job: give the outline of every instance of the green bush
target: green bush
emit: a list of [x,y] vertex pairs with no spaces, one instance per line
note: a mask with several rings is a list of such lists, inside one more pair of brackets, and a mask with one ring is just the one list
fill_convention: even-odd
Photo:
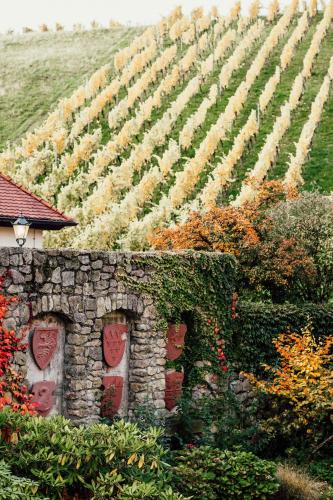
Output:
[[240,499],[244,500],[257,499],[264,499],[277,492],[279,487],[276,477],[276,465],[271,462],[259,459],[253,453],[224,451],[207,447],[202,447],[180,452],[175,455],[175,463],[173,470],[175,486],[183,495],[190,495],[197,500],[217,500]]
[[177,411],[168,420],[169,433],[172,437],[171,444],[174,449],[181,449],[190,443],[199,446],[210,446],[225,450],[255,451],[253,440],[259,431],[255,417],[257,412],[257,400],[246,406],[241,404],[234,392],[226,386],[219,386],[219,390],[209,395],[194,399],[189,391],[185,390],[182,397],[178,403]]
[[269,235],[272,240],[287,239],[293,238],[306,252],[313,262],[316,272],[314,280],[309,281],[305,279],[304,273],[299,274],[287,293],[292,301],[312,301],[318,303],[328,301],[333,291],[333,254],[332,250],[333,230],[333,219],[332,215],[333,203],[332,197],[323,195],[318,192],[304,192],[298,198],[279,203],[268,212],[270,220],[270,228]]
[[0,439],[0,454],[18,476],[23,476],[38,482],[40,486],[39,491],[53,499],[65,497],[71,498],[75,493],[80,499],[89,498],[101,499],[106,498],[157,498],[174,499],[181,498],[171,492],[167,485],[168,477],[168,467],[165,463],[166,451],[158,442],[162,431],[153,427],[143,432],[134,424],[119,421],[110,426],[98,423],[87,426],[76,427],[63,417],[54,417],[46,419],[19,415],[5,410],[0,415],[0,429],[6,439]]
[[262,363],[274,364],[277,358],[277,354],[272,341],[280,333],[290,331],[298,333],[307,325],[312,324],[312,332],[315,337],[333,334],[333,304],[315,304],[307,303],[300,305],[286,304],[280,305],[268,303],[262,303],[240,302],[237,307],[237,317],[233,322],[232,342],[228,347],[229,358],[233,361],[235,368],[244,371],[259,374]]
[[47,500],[47,497],[43,496],[39,496],[37,493],[38,489],[38,483],[22,477],[18,477],[12,474],[9,466],[2,460],[0,463],[0,498],[8,500],[23,500],[42,499]]
[[308,469],[311,474],[321,480],[325,481],[333,487],[333,458],[323,458],[309,464]]

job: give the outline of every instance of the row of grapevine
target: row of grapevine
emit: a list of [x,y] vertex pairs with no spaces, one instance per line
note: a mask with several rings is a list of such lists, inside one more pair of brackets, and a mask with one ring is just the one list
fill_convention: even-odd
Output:
[[[89,107],[83,109],[79,115],[76,118],[72,127],[69,138],[71,141],[79,135],[85,127],[95,120],[105,107],[107,103],[111,102],[118,94],[119,91],[123,84],[123,76],[122,78],[113,80],[103,92],[93,100]],[[172,60],[175,56],[176,52],[176,47],[166,49],[150,68],[149,68],[129,90],[129,96],[126,101],[126,108],[122,105],[123,100],[118,104],[119,108],[116,107],[112,109],[117,111],[121,108],[125,111],[124,116],[133,104],[135,100],[133,93],[138,87],[138,82],[142,87],[142,81],[147,81],[148,86],[153,77],[152,75],[165,68]],[[145,67],[151,59],[152,54],[157,54],[152,51],[151,53],[145,52],[143,67]],[[152,45],[151,48],[156,47]]]
[[196,152],[195,156],[187,162],[183,170],[177,173],[175,183],[167,195],[162,197],[157,207],[153,208],[147,215],[140,220],[135,220],[129,225],[128,232],[121,241],[124,248],[142,248],[146,246],[148,237],[152,234],[154,228],[164,221],[169,220],[175,209],[179,208],[195,186],[203,169],[215,151],[217,146],[231,128],[234,120],[240,111],[251,87],[272,51],[290,23],[297,10],[297,2],[293,2],[271,31],[248,70],[244,81],[240,84],[235,93],[229,100],[227,106],[216,122],[207,133],[206,137]]
[[[232,173],[238,162],[242,157],[249,140],[257,134],[259,130],[259,124],[255,113],[253,110],[246,123],[235,138],[232,148],[227,155],[214,169],[210,178],[196,200],[196,208],[204,207],[208,208],[216,205],[217,199],[220,192],[226,185],[230,181]],[[264,89],[259,97],[259,107],[261,112],[264,113],[268,105],[271,101],[276,90],[277,86],[280,81],[281,73],[286,69],[289,64],[277,66],[275,72],[269,79],[266,84]],[[299,20],[297,26],[284,46],[281,55],[282,62],[282,56],[285,52],[286,47],[292,47],[295,51],[296,45],[300,41],[309,27],[307,10]]]
[[[160,145],[164,143],[168,134],[171,132],[172,126],[187,104],[194,93],[198,93],[200,89],[200,74],[193,79],[195,85],[191,86],[191,81],[185,90],[185,99],[179,96],[162,118],[167,117],[167,119],[164,123],[164,129],[158,121],[145,137],[141,145],[134,149],[128,161],[126,161],[108,177],[113,178],[111,200],[115,200],[116,193],[121,190],[132,185],[133,173],[141,168],[144,162],[148,162],[153,152],[155,145]],[[83,203],[83,208],[86,212],[84,221],[89,221],[94,216],[100,214],[109,208],[107,203],[99,204],[98,212],[96,215],[96,201],[101,195],[99,188]],[[244,38],[243,43],[250,47],[246,40],[250,40],[252,44],[255,39],[259,37],[264,24],[260,21],[253,26],[249,31],[248,35]],[[211,105],[216,101],[217,93],[213,91],[208,104]],[[137,152],[141,146],[143,154],[140,162]],[[225,39],[231,44],[232,36]],[[221,57],[225,51],[218,51]],[[125,167],[125,173],[121,172],[124,165]],[[189,87],[190,93],[186,90]],[[184,130],[186,123],[183,129],[180,136]],[[127,169],[129,165],[131,170]],[[104,185],[102,181],[101,187]]]
[[322,20],[317,27],[310,46],[304,58],[302,71],[296,77],[287,102],[282,106],[280,114],[276,120],[272,131],[267,137],[264,145],[258,156],[258,160],[242,185],[241,190],[234,203],[237,207],[254,198],[258,188],[264,179],[270,167],[273,165],[278,152],[278,147],[282,138],[291,124],[291,114],[299,104],[307,79],[311,76],[311,70],[316,56],[319,52],[320,46],[329,28],[333,15],[333,2],[327,6]]
[[71,116],[74,111],[82,106],[86,100],[94,96],[98,90],[106,84],[110,69],[109,65],[104,66],[94,73],[86,85],[80,87],[75,91],[71,97],[62,100],[54,112],[50,114],[44,124],[32,133],[28,133],[26,137],[22,141],[22,148],[19,149],[19,153],[24,157],[28,157],[44,143],[52,137],[54,133],[62,127]]
[[[168,196],[162,198],[158,206],[143,218],[130,224],[128,238],[133,232],[136,239],[138,235],[146,234],[162,220],[169,217],[173,209],[177,208],[183,201],[196,182],[202,169],[213,154],[219,142],[225,135],[226,131],[230,129],[234,119],[240,111],[249,90],[273,48],[277,44],[285,29],[289,25],[296,10],[296,4],[292,5],[272,30],[247,73],[246,80],[240,85],[235,94],[230,100],[225,110],[210,130],[193,158],[187,162],[183,171],[177,172],[175,185],[171,188]],[[86,246],[94,246],[99,243],[103,245],[108,244],[113,241],[114,233],[108,237],[108,229],[112,224],[112,208],[111,213],[107,213],[93,220],[93,223],[84,230],[73,243],[74,247],[82,244]],[[103,242],[101,236],[107,228],[107,232]]]
[[296,146],[295,154],[290,156],[289,166],[285,176],[285,184],[291,187],[295,187],[302,183],[303,181],[301,174],[303,165],[310,151],[311,143],[315,130],[319,123],[324,106],[328,99],[332,80],[333,80],[333,56],[330,61],[330,64],[327,75],[324,80],[316,97],[312,104],[310,114],[303,128]]

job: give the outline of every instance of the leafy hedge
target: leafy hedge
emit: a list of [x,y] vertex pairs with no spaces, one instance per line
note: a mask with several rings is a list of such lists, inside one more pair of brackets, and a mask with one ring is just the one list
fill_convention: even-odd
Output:
[[262,363],[273,363],[276,359],[276,351],[271,341],[280,333],[290,331],[298,332],[307,325],[311,325],[312,331],[315,337],[328,335],[333,333],[333,304],[319,304],[305,303],[301,305],[260,303],[240,302],[237,307],[237,316],[232,325],[232,340],[228,347],[229,357],[238,369],[259,373]]
[[37,500],[42,498],[45,500],[48,498],[46,497],[42,497],[37,494],[38,487],[38,483],[22,477],[18,477],[12,474],[10,469],[8,465],[4,461],[0,461],[0,492],[1,498],[8,500]]
[[184,497],[173,492],[168,484],[167,466],[164,461],[167,453],[159,443],[162,433],[159,429],[153,428],[142,432],[136,425],[120,421],[110,426],[96,423],[89,426],[76,427],[62,416],[48,418],[25,416],[5,410],[0,413],[0,455],[10,468],[14,475],[5,467],[0,468],[0,498],[13,498],[4,496],[7,487],[21,492],[33,487],[36,496],[23,495],[19,498],[44,498],[54,499],[65,498],[79,498],[83,500],[90,498],[97,500],[146,498],[164,500],[180,500]]
[[209,500],[224,500],[237,499],[248,500],[269,498],[278,491],[279,486],[276,476],[276,465],[272,462],[260,459],[253,454],[240,451],[224,451],[207,447],[203,447],[190,450],[183,450],[176,455],[173,471],[175,485],[181,493],[194,499]]

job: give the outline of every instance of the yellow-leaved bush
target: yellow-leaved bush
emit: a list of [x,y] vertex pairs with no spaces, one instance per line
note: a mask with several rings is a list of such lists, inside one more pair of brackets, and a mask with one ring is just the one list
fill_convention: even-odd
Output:
[[245,374],[252,384],[259,390],[272,398],[271,415],[262,422],[262,429],[271,434],[293,435],[300,433],[315,446],[326,440],[332,426],[333,404],[333,373],[332,369],[333,357],[332,349],[333,343],[333,335],[327,336],[320,340],[316,340],[312,334],[310,328],[305,328],[299,333],[281,333],[273,342],[281,362],[276,366],[263,365],[265,370],[270,376],[267,380],[262,380],[251,374]]

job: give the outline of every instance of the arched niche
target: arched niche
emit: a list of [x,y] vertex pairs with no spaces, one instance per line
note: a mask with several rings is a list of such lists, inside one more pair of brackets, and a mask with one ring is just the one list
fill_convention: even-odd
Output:
[[33,319],[28,334],[27,365],[27,372],[26,376],[30,390],[34,394],[34,398],[39,404],[37,411],[43,416],[60,415],[64,413],[64,401],[63,397],[64,389],[64,357],[65,333],[65,321],[59,315],[51,313],[45,313]]
[[175,366],[167,368],[165,372],[165,408],[170,412],[175,410],[178,402],[182,395],[183,389],[187,382],[187,367],[188,369],[186,358],[182,355],[186,352],[189,339],[193,334],[194,324],[192,314],[189,312],[185,312],[177,319],[171,319],[168,323],[166,337],[166,357],[167,363],[171,362],[175,363]]
[[117,416],[124,417],[128,416],[129,396],[129,382],[130,340],[133,321],[132,315],[128,311],[118,310],[103,316],[102,346],[103,354],[103,371],[102,386],[101,415],[105,417]]

